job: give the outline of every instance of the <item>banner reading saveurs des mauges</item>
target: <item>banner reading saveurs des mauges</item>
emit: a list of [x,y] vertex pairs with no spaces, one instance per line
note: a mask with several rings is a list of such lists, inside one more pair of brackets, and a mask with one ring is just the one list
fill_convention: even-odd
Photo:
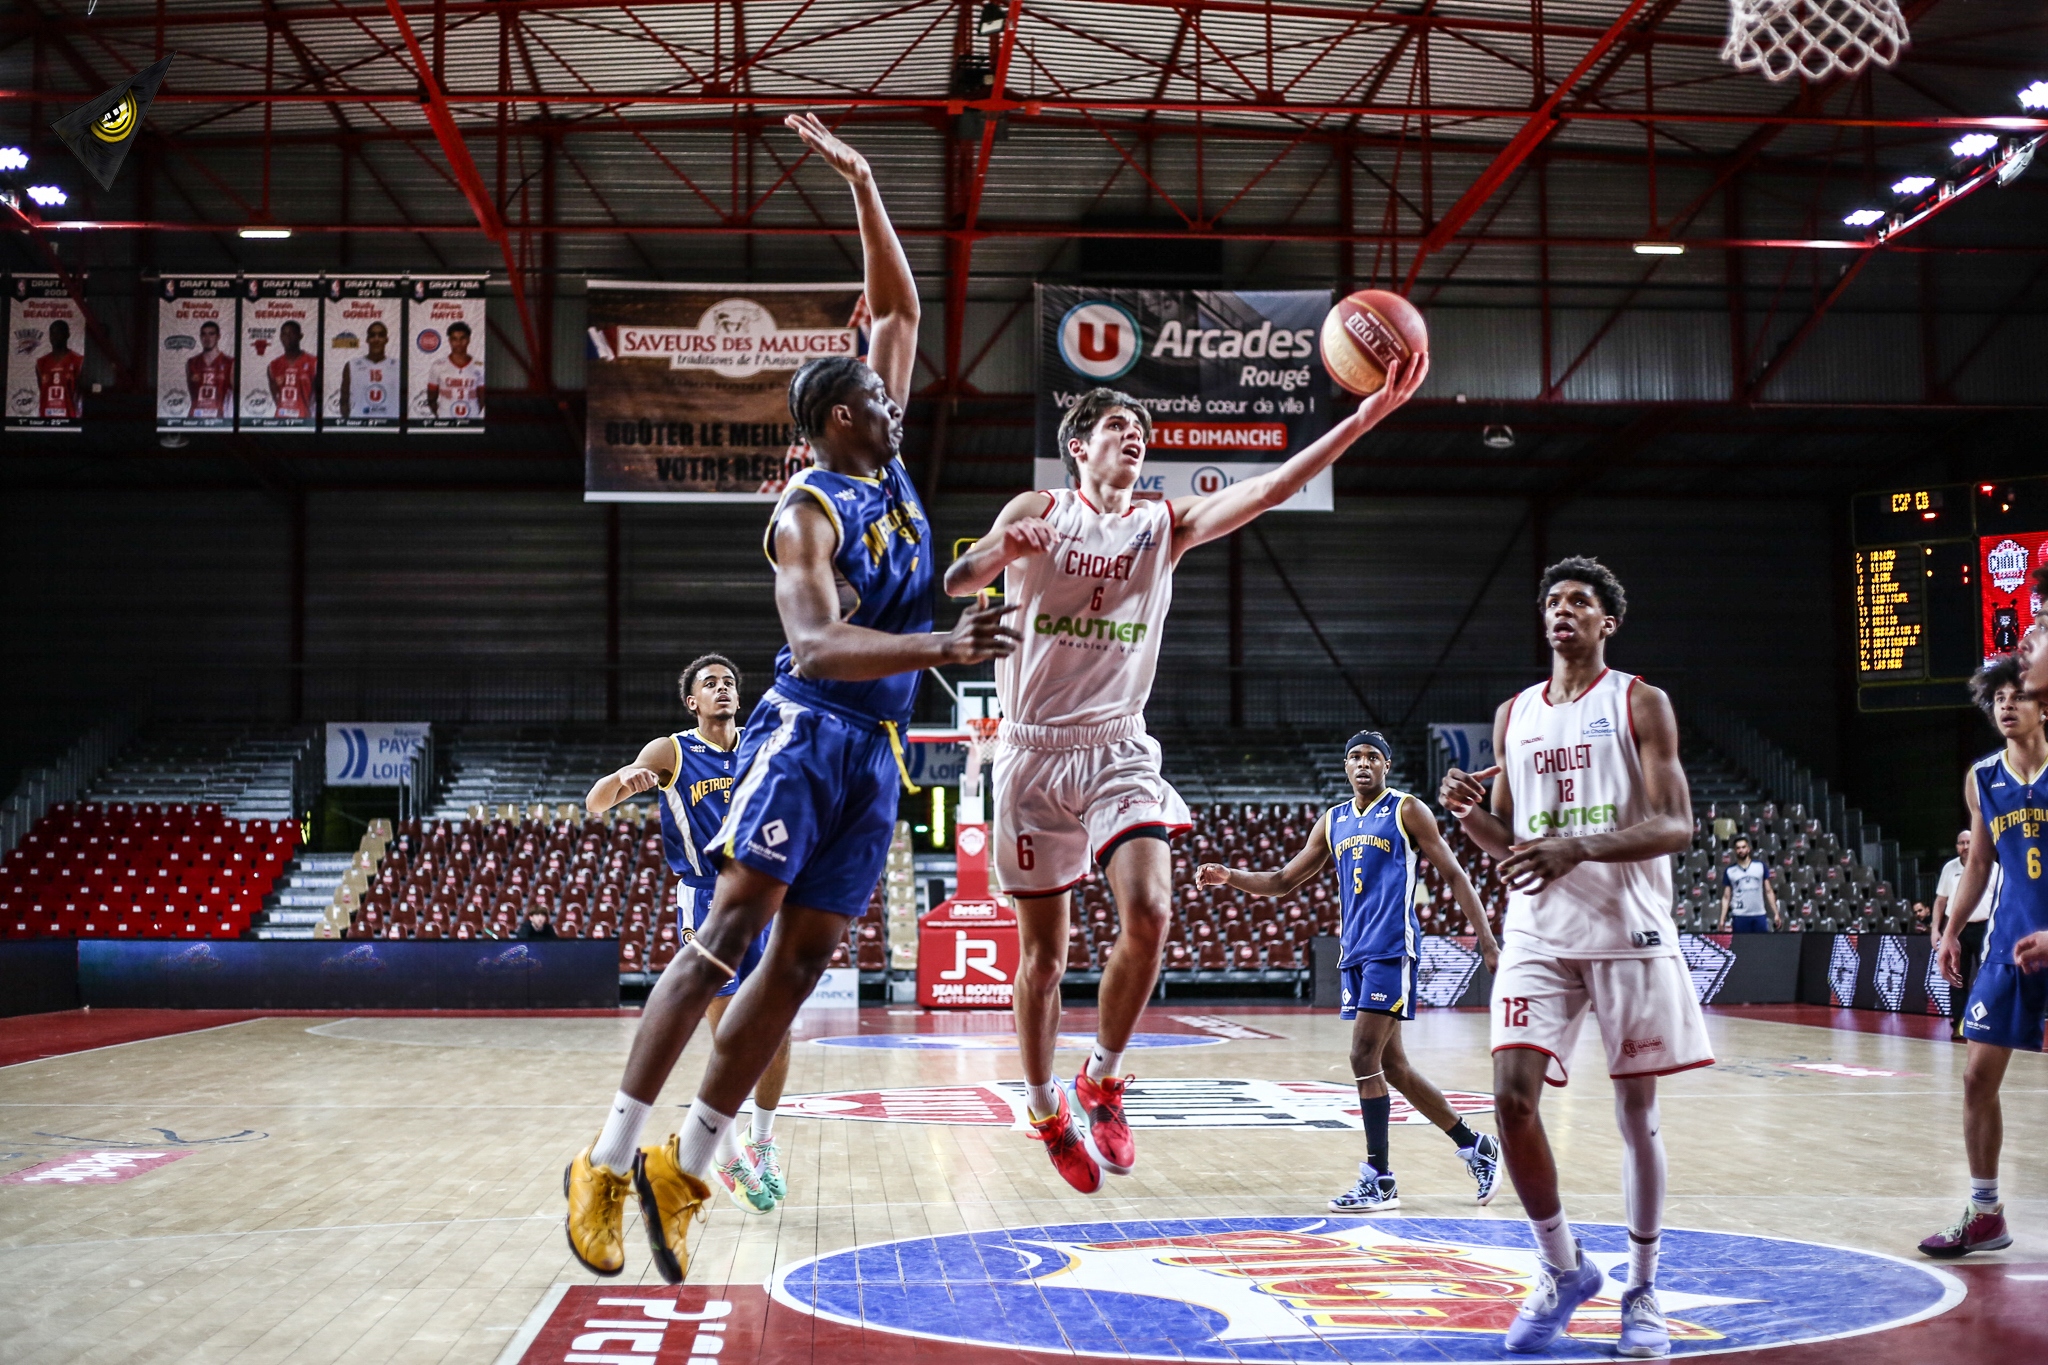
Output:
[[[1317,355],[1316,333],[1334,298],[1329,290],[1271,291],[1112,289],[1043,285],[1038,287],[1038,366],[1035,479],[1040,488],[1066,485],[1055,434],[1062,415],[1087,390],[1102,385],[1127,392],[1151,413],[1154,432],[1139,489],[1170,497],[1213,492],[1270,468],[1325,433],[1332,423],[1332,386]],[[1332,510],[1333,478],[1328,470],[1283,506],[1288,510]]]
[[589,353],[586,440],[586,501],[650,501],[771,500],[808,457],[795,435],[787,404],[788,383],[799,365],[812,358],[866,353],[866,315],[860,284],[792,285],[672,284],[591,280],[588,286]]

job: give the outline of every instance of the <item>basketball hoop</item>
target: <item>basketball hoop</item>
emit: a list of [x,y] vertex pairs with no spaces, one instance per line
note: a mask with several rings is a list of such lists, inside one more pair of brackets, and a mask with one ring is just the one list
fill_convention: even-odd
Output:
[[1853,75],[1871,61],[1889,68],[1911,39],[1897,0],[1731,0],[1730,30],[1720,56],[1742,70],[1759,70],[1768,80],[1781,81],[1797,74],[1813,81],[1837,74]]

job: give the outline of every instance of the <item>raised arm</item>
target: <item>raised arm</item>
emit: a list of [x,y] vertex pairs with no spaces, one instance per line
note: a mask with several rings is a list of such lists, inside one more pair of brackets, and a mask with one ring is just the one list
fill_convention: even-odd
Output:
[[1192,548],[1235,531],[1298,493],[1317,475],[1334,463],[1362,436],[1410,398],[1428,374],[1428,358],[1427,353],[1390,365],[1384,386],[1321,437],[1271,471],[1235,484],[1216,494],[1173,499],[1175,560]]
[[1659,689],[1639,682],[1632,690],[1629,700],[1642,774],[1643,799],[1650,814],[1635,824],[1605,833],[1580,837],[1546,836],[1518,844],[1499,867],[1504,881],[1512,889],[1532,895],[1582,862],[1639,862],[1681,851],[1690,843],[1693,827],[1689,789],[1680,761],[1677,724],[1668,697]]
[[1438,870],[1450,886],[1475,935],[1479,952],[1489,971],[1497,966],[1499,948],[1493,936],[1484,910],[1466,872],[1444,840],[1433,816],[1422,802],[1411,797],[1403,801],[1400,814],[1402,825],[1411,842]]
[[1970,817],[1971,843],[1957,887],[1948,899],[1949,913],[1942,928],[1937,950],[1937,964],[1944,977],[1959,990],[1962,985],[1960,933],[1968,919],[1967,908],[1974,907],[1985,891],[1993,871],[1995,852],[1992,837],[1981,811],[1973,769],[1965,778],[1965,799]]
[[1280,870],[1254,871],[1227,867],[1216,863],[1202,864],[1198,870],[1198,884],[1205,886],[1227,885],[1258,896],[1273,897],[1289,894],[1319,874],[1329,861],[1328,810],[1319,817],[1303,847]]
[[996,581],[1009,564],[1027,556],[1048,551],[1056,544],[1056,533],[1042,515],[1051,505],[1045,492],[1033,491],[1017,495],[1005,506],[989,531],[953,562],[944,573],[944,588],[948,595],[966,597]]
[[633,762],[599,779],[587,795],[585,805],[590,815],[598,816],[632,796],[655,788],[671,780],[675,772],[676,750],[674,740],[667,735],[647,742]]
[[[1513,843],[1513,806],[1510,783],[1503,779],[1499,763],[1485,770],[1468,774],[1454,767],[1447,771],[1440,786],[1439,799],[1449,813],[1459,820],[1463,831],[1496,860],[1506,857]],[[1506,753],[1506,730],[1514,702],[1511,698],[1496,709],[1493,740],[1495,756]],[[1493,778],[1489,807],[1488,789],[1482,784]]]
[[916,353],[920,308],[913,273],[875,184],[869,163],[813,114],[790,114],[784,123],[849,183],[854,197],[864,260],[864,290],[872,321],[868,363],[882,379],[889,397],[901,408],[907,405]]
[[973,664],[1012,653],[1020,637],[1001,621],[1007,607],[974,605],[962,613],[953,631],[898,635],[853,625],[841,619],[839,594],[832,560],[838,548],[837,531],[824,512],[808,499],[791,498],[778,513],[774,531],[777,611],[801,677],[861,682],[946,664]]

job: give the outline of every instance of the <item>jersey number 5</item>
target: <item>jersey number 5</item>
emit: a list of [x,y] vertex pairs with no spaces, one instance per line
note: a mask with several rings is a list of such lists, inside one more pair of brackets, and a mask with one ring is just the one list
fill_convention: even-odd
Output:
[[1503,1027],[1518,1028],[1528,1026],[1529,999],[1525,997],[1504,997],[1502,1001],[1503,1013]]

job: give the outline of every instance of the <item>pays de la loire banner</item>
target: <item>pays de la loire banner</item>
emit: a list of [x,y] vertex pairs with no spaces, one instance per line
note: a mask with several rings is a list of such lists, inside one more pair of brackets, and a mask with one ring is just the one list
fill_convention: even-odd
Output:
[[401,786],[409,780],[411,763],[431,735],[430,723],[398,723],[328,722],[326,740],[326,770],[328,786]]
[[807,359],[866,353],[865,312],[860,284],[786,285],[674,284],[591,280],[589,287],[586,453],[586,501],[772,500],[808,458],[793,428],[787,404],[788,383]]
[[[1154,433],[1138,490],[1170,497],[1211,493],[1272,468],[1326,432],[1333,422],[1332,386],[1318,358],[1316,334],[1334,298],[1329,290],[1283,291],[1115,289],[1040,284],[1038,291],[1038,365],[1035,479],[1038,487],[1058,488],[1067,483],[1056,440],[1060,418],[1086,391],[1103,385],[1128,393],[1151,413]],[[1283,506],[1286,510],[1333,510],[1333,478],[1327,470]]]

